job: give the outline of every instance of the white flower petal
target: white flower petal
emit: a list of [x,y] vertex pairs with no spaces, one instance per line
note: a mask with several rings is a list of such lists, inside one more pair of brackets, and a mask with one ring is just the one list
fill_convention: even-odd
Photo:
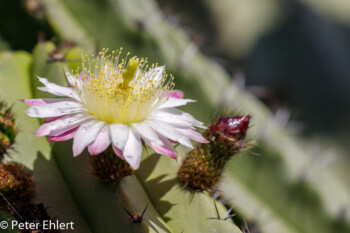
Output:
[[123,124],[111,124],[109,127],[110,135],[113,145],[114,145],[122,151],[128,139],[129,133],[129,128],[127,125]]
[[93,117],[88,115],[82,114],[72,114],[60,118],[50,122],[42,124],[35,134],[37,136],[48,136],[46,135],[53,136],[57,136],[70,130],[77,127],[85,121],[93,119]]
[[95,120],[91,120],[82,124],[79,128],[74,136],[73,147],[73,155],[76,156],[80,154],[85,148],[87,146],[95,140],[99,133],[101,129],[101,128],[107,123]]
[[43,118],[61,116],[76,113],[81,112],[85,110],[82,105],[78,102],[73,100],[65,100],[55,103],[47,104],[43,105],[39,105],[33,106],[29,108],[25,111],[29,116],[34,117]]
[[105,125],[101,130],[96,138],[93,143],[92,143],[88,146],[88,150],[91,155],[97,155],[101,153],[107,149],[111,142],[109,138],[109,129],[108,125]]
[[132,130],[129,130],[128,140],[127,141],[123,151],[123,155],[125,159],[133,169],[138,169],[138,168],[140,164],[142,149],[142,145],[140,140],[140,136]]
[[45,87],[38,87],[39,90],[51,93],[51,94],[59,96],[64,96],[72,98],[78,100],[80,100],[74,88],[68,87],[63,87],[50,82],[45,78],[38,77],[39,80],[43,85],[44,83]]
[[180,116],[182,115],[178,115],[166,112],[160,111],[156,111],[151,114],[151,119],[154,119],[154,121],[160,121],[174,125],[189,127],[193,126],[192,122],[187,121]]
[[193,148],[193,146],[190,141],[186,136],[182,134],[178,131],[174,127],[169,124],[164,123],[159,121],[148,121],[151,123],[149,123],[152,128],[161,135],[173,141],[179,142],[181,144],[190,148]]
[[189,126],[187,125],[194,126],[201,128],[207,128],[207,127],[203,125],[203,123],[195,119],[191,114],[187,113],[175,108],[164,108],[166,109],[161,109],[156,111],[152,113],[152,116],[154,116],[158,119],[172,124],[178,125]]
[[196,100],[189,99],[185,99],[173,98],[169,97],[168,100],[164,101],[166,102],[160,106],[159,109],[175,107],[181,106],[191,102],[196,102]]
[[149,141],[154,142],[160,145],[163,145],[163,143],[159,138],[157,134],[155,132],[147,123],[148,122],[139,122],[141,123],[136,123],[132,124],[133,128],[134,128],[138,131],[142,138]]

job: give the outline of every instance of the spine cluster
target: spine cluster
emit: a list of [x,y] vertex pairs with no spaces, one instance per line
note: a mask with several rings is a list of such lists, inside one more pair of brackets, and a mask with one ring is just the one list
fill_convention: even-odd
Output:
[[89,157],[90,164],[92,169],[92,173],[103,182],[110,183],[119,183],[122,178],[132,175],[134,172],[128,163],[120,158],[114,153],[112,148],[108,148],[107,150],[98,155]]
[[213,122],[203,134],[203,136],[210,142],[207,144],[201,144],[187,154],[181,166],[178,171],[178,178],[183,185],[188,188],[199,191],[210,190],[216,185],[220,178],[226,162],[234,155],[240,151],[246,148],[248,144],[245,140],[246,132],[249,126],[250,116],[239,116],[237,117],[222,117]]
[[0,102],[0,158],[2,159],[3,157],[11,147],[13,144],[15,140],[16,134],[17,136],[18,131],[15,125],[15,121],[12,112],[11,114],[11,109],[6,107],[5,103]]

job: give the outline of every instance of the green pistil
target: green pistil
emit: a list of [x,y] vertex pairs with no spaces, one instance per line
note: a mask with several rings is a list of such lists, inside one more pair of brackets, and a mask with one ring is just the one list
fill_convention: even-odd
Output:
[[125,89],[129,87],[129,83],[134,79],[138,68],[139,62],[139,58],[138,58],[135,56],[129,60],[127,65],[123,73],[123,88],[125,88]]

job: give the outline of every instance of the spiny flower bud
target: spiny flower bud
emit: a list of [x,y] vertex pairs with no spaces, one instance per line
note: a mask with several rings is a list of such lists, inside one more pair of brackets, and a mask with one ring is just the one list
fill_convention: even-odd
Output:
[[0,102],[0,159],[2,159],[4,154],[8,151],[15,140],[15,138],[18,132],[17,128],[15,126],[14,118],[10,108],[7,108],[4,103]]
[[235,117],[222,117],[213,122],[203,134],[203,136],[210,142],[207,144],[201,144],[187,154],[178,172],[178,177],[180,181],[185,186],[199,191],[212,189],[215,186],[219,179],[226,163],[233,155],[246,148],[248,143],[244,139],[249,126],[250,116],[239,116]]
[[29,204],[31,200],[35,195],[35,187],[34,182],[32,177],[25,169],[22,165],[12,162],[6,164],[0,163],[0,192],[2,196],[0,200],[0,209],[6,210],[10,210],[8,205],[10,204],[16,209],[22,206]]
[[108,148],[107,150],[98,155],[90,156],[90,164],[92,168],[92,173],[102,181],[108,183],[117,183],[124,177],[132,175],[134,172],[128,163],[120,158],[113,152],[112,148]]

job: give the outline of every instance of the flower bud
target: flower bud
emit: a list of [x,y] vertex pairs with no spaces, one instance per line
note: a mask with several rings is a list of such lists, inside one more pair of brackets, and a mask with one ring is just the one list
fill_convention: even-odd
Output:
[[130,166],[126,161],[119,158],[113,151],[111,147],[106,150],[98,155],[94,155],[89,157],[90,164],[92,169],[92,173],[103,182],[110,183],[118,183],[121,179],[134,173],[133,169]]
[[8,204],[12,205],[16,209],[22,206],[29,204],[31,200],[35,195],[35,187],[33,179],[31,175],[25,169],[22,165],[12,162],[4,164],[0,162],[0,192],[3,196],[0,199],[0,208],[4,210],[10,210]]
[[16,134],[17,136],[18,131],[15,125],[15,121],[12,112],[11,114],[11,109],[6,107],[4,103],[0,102],[0,159],[4,158],[3,157],[11,147],[13,144],[15,140]]
[[207,144],[201,144],[187,154],[178,172],[178,177],[181,183],[185,186],[198,191],[209,190],[215,186],[219,180],[222,172],[226,163],[233,155],[246,148],[248,144],[245,140],[246,133],[249,126],[250,116],[239,116],[235,117],[222,117],[213,122],[203,134],[203,136],[210,142]]

